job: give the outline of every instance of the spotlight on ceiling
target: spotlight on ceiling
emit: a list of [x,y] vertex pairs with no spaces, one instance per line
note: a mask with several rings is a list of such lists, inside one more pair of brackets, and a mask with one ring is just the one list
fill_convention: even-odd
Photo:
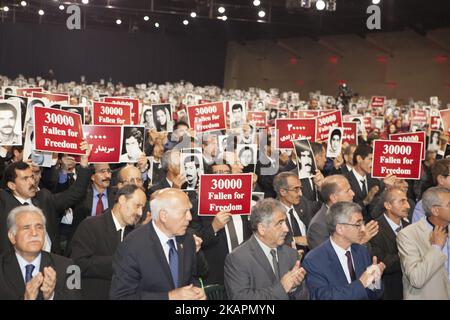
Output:
[[21,6],[25,7],[26,5],[27,7],[27,2],[25,1],[21,1]]
[[324,10],[326,6],[326,4],[324,0],[318,0],[316,3],[316,9],[322,11],[320,10]]
[[89,0],[82,0],[82,3],[85,4],[89,4]]
[[59,8],[61,11],[65,9],[64,5],[60,5]]
[[38,12],[39,15],[42,16],[45,14],[44,10],[40,9]]
[[119,25],[123,22],[122,21],[121,19],[117,19],[116,22],[117,25]]
[[9,11],[9,7],[8,6],[4,6],[3,9],[3,11],[8,12]]
[[159,28],[160,24],[157,22],[155,22],[154,26],[156,27],[154,28]]
[[261,4],[260,0],[254,0],[253,3],[254,6],[259,6]]
[[225,8],[221,6],[221,7],[218,8],[218,12],[222,14],[225,12]]
[[144,18],[144,21],[149,21],[149,16],[144,16],[143,20]]
[[184,21],[183,19],[183,23],[186,27],[189,23],[189,21],[185,19]]
[[260,10],[258,13],[258,15],[260,18],[264,18],[266,14],[264,10]]
[[197,16],[196,12],[191,12],[190,15],[193,19],[194,18]]
[[380,0],[372,0],[372,4],[375,4],[376,5],[380,3],[382,1]]

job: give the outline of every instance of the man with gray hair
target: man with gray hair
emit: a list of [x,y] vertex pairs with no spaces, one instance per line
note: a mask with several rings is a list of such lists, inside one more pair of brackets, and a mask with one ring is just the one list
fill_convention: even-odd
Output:
[[316,248],[312,250],[306,255],[303,266],[308,273],[306,283],[313,300],[358,300],[379,299],[383,293],[380,280],[385,267],[383,263],[377,263],[377,258],[373,257],[372,262],[367,248],[359,244],[364,234],[364,224],[361,207],[357,204],[352,202],[337,202],[328,209],[326,216],[326,221],[330,235],[329,239]]
[[252,209],[250,221],[253,232],[252,237],[228,255],[225,261],[224,280],[227,293],[229,298],[235,300],[266,300],[275,299],[279,300],[296,299],[307,299],[307,292],[303,282],[306,272],[300,265],[300,258],[296,250],[284,244],[286,236],[289,230],[286,221],[286,208],[277,200],[267,198],[257,203]]
[[431,187],[423,194],[422,203],[426,218],[408,226],[400,231],[397,236],[397,243],[403,275],[403,294],[405,300],[434,300],[439,299],[446,300],[450,299],[450,267],[449,254],[450,246],[448,238],[448,226],[450,223],[450,190],[443,187]]
[[[31,205],[15,207],[8,215],[7,219],[8,237],[14,248],[14,252],[5,252],[0,258],[0,300],[55,300],[78,299],[79,295],[76,284],[77,280],[72,283],[69,278],[75,270],[72,260],[61,256],[43,251],[45,236],[46,219],[41,209]],[[73,285],[72,290],[69,285]]]

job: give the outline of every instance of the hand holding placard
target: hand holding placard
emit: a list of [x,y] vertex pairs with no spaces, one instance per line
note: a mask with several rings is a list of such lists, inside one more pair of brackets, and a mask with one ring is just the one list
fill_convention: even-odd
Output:
[[84,138],[80,145],[80,149],[84,151],[86,151],[85,154],[80,157],[80,166],[84,168],[88,167],[89,164],[88,159],[92,149],[92,145],[89,145],[85,139]]

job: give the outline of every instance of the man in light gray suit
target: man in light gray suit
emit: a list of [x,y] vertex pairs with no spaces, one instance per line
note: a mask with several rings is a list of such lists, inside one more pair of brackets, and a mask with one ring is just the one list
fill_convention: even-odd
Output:
[[303,283],[306,273],[300,265],[300,258],[296,250],[284,244],[285,238],[288,232],[288,227],[286,223],[286,209],[278,200],[267,198],[257,203],[252,209],[250,221],[253,232],[252,237],[228,255],[225,261],[224,280],[228,297],[233,300],[243,300],[256,299],[260,300],[277,299],[281,300],[294,299],[308,299],[308,294]]

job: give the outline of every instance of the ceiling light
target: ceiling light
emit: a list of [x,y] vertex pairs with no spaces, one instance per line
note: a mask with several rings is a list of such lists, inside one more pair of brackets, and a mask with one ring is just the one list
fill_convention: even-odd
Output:
[[372,0],[372,4],[375,4],[376,5],[380,3],[382,1],[380,0]]
[[261,18],[264,18],[266,14],[265,11],[262,10],[258,12],[258,16]]
[[8,12],[9,11],[9,7],[8,6],[4,6],[3,9],[3,11]]
[[44,10],[40,9],[38,12],[39,15],[42,16],[45,14]]
[[146,21],[149,21],[149,16],[144,16],[144,18],[142,18]]
[[191,12],[190,15],[193,19],[194,18],[197,16],[196,12]]
[[221,7],[218,8],[218,12],[222,14],[225,12],[225,8],[221,6]]
[[89,4],[89,0],[82,0],[82,3],[85,4]]
[[157,22],[153,25],[157,28],[159,28],[160,24]]
[[64,10],[65,9],[64,5],[60,5],[59,8],[60,10]]
[[254,0],[253,3],[254,6],[259,6],[261,4],[260,0]]
[[323,0],[318,0],[316,3],[316,9],[319,10],[324,10],[326,5],[325,1]]
[[184,21],[183,19],[183,23],[186,27],[189,23],[189,21],[185,19]]
[[121,19],[117,19],[116,22],[117,25],[120,25],[122,23]]
[[27,4],[27,2],[25,1],[21,1],[21,6],[25,7]]

